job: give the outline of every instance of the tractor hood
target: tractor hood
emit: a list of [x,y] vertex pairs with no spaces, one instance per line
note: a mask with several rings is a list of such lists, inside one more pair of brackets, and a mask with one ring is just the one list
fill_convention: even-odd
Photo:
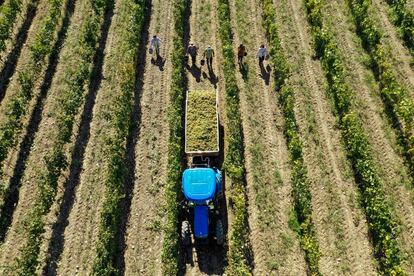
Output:
[[214,197],[216,190],[216,180],[215,171],[210,168],[195,168],[191,169],[186,169],[183,175],[182,184],[183,192],[187,200],[194,201],[203,201],[212,199]]
[[199,205],[194,208],[194,234],[197,239],[204,239],[208,237],[209,221],[208,214],[209,216],[209,211],[208,206],[203,205]]

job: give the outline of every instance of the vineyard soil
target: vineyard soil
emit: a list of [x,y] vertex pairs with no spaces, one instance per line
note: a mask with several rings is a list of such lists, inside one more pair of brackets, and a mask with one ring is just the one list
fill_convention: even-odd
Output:
[[[374,156],[379,166],[379,171],[382,179],[385,184],[386,194],[390,203],[394,205],[396,215],[399,221],[401,230],[400,239],[404,253],[407,257],[405,267],[407,272],[412,271],[413,263],[414,259],[412,255],[413,250],[412,245],[412,234],[413,208],[412,179],[409,175],[408,170],[402,158],[399,153],[402,149],[398,147],[398,143],[392,128],[385,112],[385,108],[379,96],[379,89],[374,77],[370,69],[364,62],[367,58],[359,41],[353,30],[352,23],[345,21],[347,15],[346,4],[338,1],[333,1],[327,8],[326,12],[340,19],[340,29],[348,30],[344,32],[336,32],[340,47],[347,59],[343,59],[350,73],[349,79],[355,92],[357,91],[356,103],[361,113],[361,117],[364,123],[364,128],[369,137],[372,144]],[[332,26],[339,26],[336,21]]]
[[[311,58],[314,54],[310,30],[307,26],[306,15],[303,2],[295,0],[286,0],[275,6],[283,11],[283,15],[280,19],[280,29],[283,34],[282,41],[291,61],[292,67],[292,80],[296,91],[298,120],[304,140],[305,162],[307,162],[309,175],[312,183],[312,192],[314,212],[313,216],[316,227],[317,236],[320,243],[322,256],[320,263],[321,274],[357,274],[367,270],[374,274],[374,263],[368,238],[366,222],[361,211],[354,201],[357,196],[358,191],[343,149],[339,131],[335,126],[335,119],[332,113],[330,100],[325,90],[326,85],[324,75],[318,61]],[[292,34],[293,29],[296,35]]]
[[[247,176],[248,194],[251,199],[249,206],[249,212],[251,232],[251,240],[255,261],[254,273],[258,275],[271,273],[276,269],[281,273],[300,275],[305,274],[305,266],[296,235],[288,226],[289,215],[292,211],[291,183],[286,142],[281,131],[283,122],[283,118],[277,103],[277,96],[272,91],[273,84],[272,73],[267,66],[263,71],[258,65],[256,54],[258,44],[266,42],[265,33],[260,33],[258,27],[262,24],[260,19],[261,15],[259,1],[245,1],[236,0],[231,1],[232,11],[232,22],[235,27],[234,48],[236,49],[242,43],[246,46],[248,54],[244,60],[243,67],[239,67],[237,75],[238,84],[241,90],[241,108],[246,148],[245,152]],[[270,164],[269,168],[263,164]]]
[[[165,203],[164,192],[166,178],[168,130],[167,115],[168,100],[172,67],[171,63],[172,39],[174,35],[172,5],[164,5],[162,0],[153,0],[148,32],[149,40],[154,34],[162,38],[161,51],[162,60],[155,65],[149,53],[143,62],[145,66],[143,74],[139,118],[140,125],[136,144],[134,157],[136,161],[135,172],[130,213],[126,233],[125,270],[126,275],[161,275],[161,269],[162,229],[165,222],[162,207]],[[149,44],[147,44],[146,51],[148,52]]]
[[[191,66],[191,59],[186,67],[189,90],[213,90],[218,89],[219,115],[221,128],[226,126],[224,108],[224,89],[222,74],[219,65],[222,59],[220,45],[217,32],[217,2],[213,0],[205,0],[197,1],[193,0],[191,3],[191,10],[189,22],[189,36],[186,41],[187,45],[191,42],[198,47],[198,56],[195,66]],[[224,250],[218,247],[212,245],[205,248],[193,246],[184,249],[184,261],[183,274],[188,275],[221,275],[224,271],[225,262],[224,257]],[[212,65],[212,71],[208,70],[206,64],[202,67],[200,63],[205,48],[210,44],[216,53]],[[220,158],[222,158],[225,147],[220,141]],[[229,183],[226,177],[224,189]],[[227,228],[231,227],[230,221]],[[221,139],[227,139],[224,137],[220,137]],[[224,228],[226,228],[226,223],[224,223]]]
[[[383,204],[388,206],[398,228],[391,238],[402,251],[392,251],[406,275],[414,275],[414,180],[395,115],[413,121],[388,106],[369,56],[353,19],[348,0],[167,0],[24,0],[0,55],[0,151],[2,158],[0,172],[0,275],[15,275],[26,263],[40,275],[88,275],[96,273],[97,266],[113,267],[117,275],[166,275],[178,271],[178,275],[306,275],[315,270],[323,275],[378,275],[382,273],[381,258],[375,252],[374,222],[367,222],[367,207],[362,201],[372,199],[364,193],[364,170],[358,175],[358,160],[368,160],[371,153],[373,162],[362,162],[378,175],[384,192]],[[194,244],[184,248],[180,238],[180,172],[192,161],[184,155],[184,105],[180,98],[187,91],[218,91],[219,135],[220,155],[213,162],[223,172],[224,192],[221,209],[225,237],[223,246]],[[407,99],[414,100],[413,54],[407,49],[390,15],[390,7],[385,0],[360,0],[372,4],[367,17],[373,21],[383,35],[380,42],[398,82],[407,90]],[[327,61],[342,61],[345,76],[338,81],[349,86],[352,108],[371,147],[369,153],[355,159],[348,141],[362,141],[345,135],[343,113],[337,114],[340,90],[327,80],[327,72],[337,65],[327,65]],[[314,38],[318,38],[317,19],[321,21],[334,44],[322,49],[338,49],[338,55],[325,52],[317,56]],[[195,64],[178,61],[191,41],[199,48]],[[201,64],[204,50],[210,44],[215,51],[212,68]],[[155,34],[161,39],[161,57],[157,58],[149,51],[151,39]],[[261,43],[273,51],[260,67],[256,54]],[[308,15],[312,3],[323,10],[319,18]],[[240,64],[237,55],[239,44],[246,46],[247,54]],[[4,7],[13,1],[1,1],[0,18],[10,16]],[[5,37],[9,23],[0,20],[0,36]],[[407,0],[407,8],[413,10],[414,0]],[[33,53],[42,55],[35,66]],[[52,14],[54,5],[59,7],[60,13]],[[207,134],[196,130],[195,138]]]

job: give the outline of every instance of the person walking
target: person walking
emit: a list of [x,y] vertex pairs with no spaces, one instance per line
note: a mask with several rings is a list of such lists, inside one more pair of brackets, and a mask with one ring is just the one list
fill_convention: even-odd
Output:
[[161,39],[155,35],[154,35],[150,42],[150,49],[153,53],[155,50],[155,53],[157,60],[161,57],[160,55]]
[[197,47],[191,42],[188,47],[187,50],[187,54],[191,56],[192,64],[193,65],[195,65],[196,61],[197,51]]
[[244,56],[246,56],[247,55],[246,48],[243,44],[240,44],[238,48],[237,54],[238,58],[238,62],[241,67],[243,64],[243,60]]
[[213,48],[209,45],[208,45],[204,52],[203,56],[205,57],[207,61],[207,65],[210,70],[212,69],[212,61],[215,54]]
[[263,62],[265,59],[267,55],[268,57],[268,52],[265,46],[262,44],[259,49],[257,55],[257,56],[259,59],[259,66],[263,67]]

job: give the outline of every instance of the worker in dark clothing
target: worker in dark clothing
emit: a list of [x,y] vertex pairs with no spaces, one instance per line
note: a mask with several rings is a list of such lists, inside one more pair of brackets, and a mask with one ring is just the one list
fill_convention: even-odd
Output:
[[191,56],[192,64],[193,65],[195,65],[196,61],[197,51],[197,47],[192,43],[190,43],[187,49],[187,54]]
[[246,48],[243,44],[240,44],[238,48],[237,57],[238,55],[238,62],[241,67],[243,64],[243,60],[244,56],[246,56],[247,55]]

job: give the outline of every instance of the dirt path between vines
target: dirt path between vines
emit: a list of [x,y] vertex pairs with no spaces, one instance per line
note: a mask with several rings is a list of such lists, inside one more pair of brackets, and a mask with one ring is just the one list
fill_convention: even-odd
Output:
[[[195,90],[218,89],[219,96],[219,111],[220,125],[226,129],[225,100],[224,80],[222,70],[220,66],[222,58],[221,47],[220,41],[218,35],[217,1],[213,0],[193,0],[191,3],[191,12],[189,22],[189,39],[188,43],[193,42],[198,48],[198,54],[195,66],[191,66],[191,57],[186,70],[187,70],[188,86],[188,90]],[[185,259],[184,257],[185,265],[183,268],[185,275],[220,275],[224,274],[226,247],[220,247],[213,244],[205,246],[191,246],[185,249]],[[200,63],[204,50],[210,44],[216,53],[213,59],[213,70],[209,72],[207,65],[201,66]],[[226,223],[229,218],[225,216],[228,210],[221,210],[224,218],[223,223],[225,228],[230,228],[230,222]],[[223,148],[221,142],[220,149],[222,152],[221,156],[224,156],[225,146]],[[229,181],[226,177],[225,187],[229,185]],[[226,137],[220,137],[220,139],[225,141]]]
[[249,223],[251,230],[250,239],[254,256],[254,275],[266,275],[277,273],[284,275],[306,275],[306,266],[303,254],[300,249],[298,240],[295,234],[288,226],[289,215],[293,207],[291,192],[291,179],[286,142],[283,135],[283,116],[278,107],[276,94],[273,89],[273,76],[270,67],[261,70],[255,56],[259,45],[266,42],[265,33],[259,28],[262,24],[261,17],[261,9],[258,1],[230,0],[232,23],[234,34],[234,47],[236,54],[238,45],[242,42],[246,47],[248,54],[245,59],[243,67],[239,67],[236,75],[240,92],[240,103],[245,143],[245,157],[247,176],[247,189],[249,201]]
[[388,50],[390,57],[390,61],[392,62],[394,70],[397,74],[398,81],[404,86],[414,99],[414,72],[413,67],[409,64],[413,62],[413,57],[410,53],[408,49],[404,47],[404,43],[403,39],[398,37],[397,29],[390,20],[388,13],[389,9],[389,5],[383,0],[372,0],[372,12],[375,18],[375,21],[379,23],[378,26],[384,31],[383,36],[383,43]]
[[414,222],[414,196],[411,186],[413,181],[408,175],[407,169],[397,147],[397,141],[394,131],[389,124],[387,120],[387,116],[384,111],[384,106],[379,95],[379,88],[369,67],[365,65],[364,61],[368,58],[361,45],[354,30],[353,22],[348,21],[348,10],[344,1],[332,1],[324,8],[325,19],[330,18],[336,18],[330,25],[335,27],[337,41],[344,57],[344,63],[349,73],[348,79],[355,94],[357,109],[360,113],[364,128],[372,146],[372,152],[382,178],[387,198],[395,207],[394,213],[399,221],[401,232],[399,240],[403,253],[407,257],[404,266],[408,274],[414,274]]
[[169,135],[167,117],[167,111],[172,67],[171,62],[171,54],[173,47],[172,41],[175,34],[173,12],[173,5],[167,5],[161,0],[154,0],[152,4],[151,18],[149,26],[149,39],[156,34],[162,39],[161,51],[162,61],[156,65],[151,60],[151,55],[147,54],[145,69],[143,77],[143,84],[141,100],[140,123],[138,138],[135,148],[135,181],[126,236],[125,275],[161,275],[161,260],[163,236],[162,225],[164,225],[164,212],[161,206],[165,206],[164,191],[167,173],[168,139]]
[[[103,79],[103,70],[104,54],[108,36],[114,12],[114,4],[109,4],[104,13],[104,17],[100,27],[101,35],[98,42],[98,46],[94,58],[91,73],[91,79],[88,83],[85,97],[85,101],[81,109],[78,122],[74,132],[72,149],[69,164],[61,190],[59,191],[57,199],[47,218],[47,224],[52,226],[47,228],[39,259],[42,264],[42,274],[47,275],[56,275],[61,255],[66,242],[64,234],[68,222],[68,218],[73,206],[75,198],[75,192],[80,180],[80,176],[84,168],[87,172],[89,167],[85,167],[83,162],[86,150],[90,137],[93,113],[97,96]],[[102,148],[95,147],[96,152]]]
[[[100,90],[96,99],[96,104],[94,108],[94,118],[91,124],[91,137],[86,149],[83,170],[76,193],[72,209],[66,222],[67,226],[64,233],[65,240],[60,264],[58,266],[57,274],[79,274],[84,275],[90,273],[92,266],[96,250],[96,244],[100,223],[100,215],[105,193],[105,186],[100,177],[104,172],[107,165],[104,161],[102,148],[105,143],[102,137],[102,133],[106,132],[107,119],[105,119],[105,113],[115,96],[111,93],[113,86],[118,84],[111,82],[119,79],[113,75],[112,69],[113,63],[116,62],[112,56],[120,53],[111,53],[112,49],[116,49],[115,43],[121,43],[117,37],[117,29],[119,26],[117,14],[121,12],[119,9],[120,2],[116,2],[114,21],[111,25],[108,36],[105,54],[108,58],[103,67],[103,76]],[[138,71],[138,77],[142,77],[143,73]]]
[[322,255],[319,265],[322,274],[331,275],[348,274],[359,275],[364,273],[375,274],[375,264],[367,232],[367,224],[360,208],[353,202],[358,195],[358,189],[353,177],[342,145],[340,132],[336,126],[336,120],[331,110],[330,101],[326,94],[325,87],[325,77],[319,61],[312,59],[314,52],[312,47],[313,43],[302,0],[287,0],[285,1],[276,1],[276,10],[282,10],[283,16],[278,16],[280,31],[284,48],[292,67],[292,83],[295,91],[297,105],[295,109],[298,123],[304,143],[304,154],[305,162],[308,167],[308,174],[311,184],[313,211],[313,218],[316,229],[316,235],[319,242]]
[[412,0],[407,0],[407,1],[406,5],[407,9],[412,10],[410,11],[414,10],[414,1]]

